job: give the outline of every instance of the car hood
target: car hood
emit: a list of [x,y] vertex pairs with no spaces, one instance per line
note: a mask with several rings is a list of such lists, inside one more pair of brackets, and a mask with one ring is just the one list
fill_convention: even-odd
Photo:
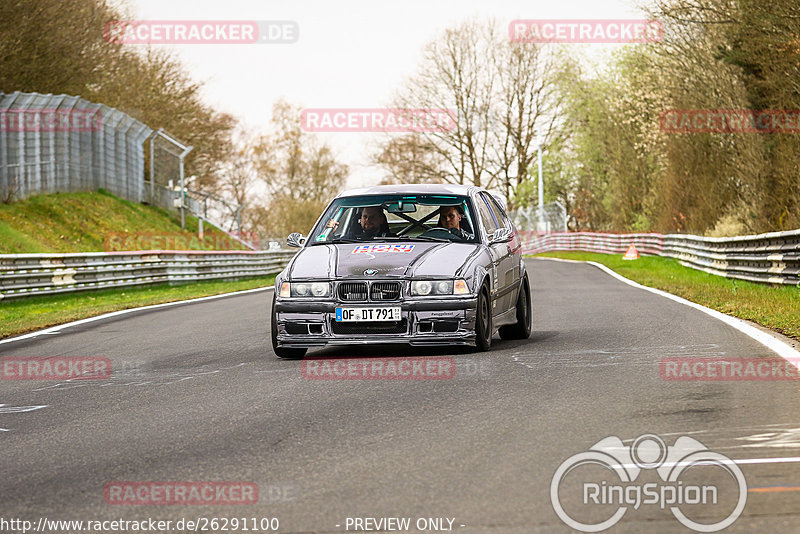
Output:
[[[288,271],[291,280],[320,278],[339,279],[389,278],[434,277],[455,277],[461,268],[478,249],[479,244],[416,242],[401,242],[399,243],[373,243],[357,244],[313,245],[304,248],[294,257]],[[373,275],[364,275],[369,268],[378,271]]]

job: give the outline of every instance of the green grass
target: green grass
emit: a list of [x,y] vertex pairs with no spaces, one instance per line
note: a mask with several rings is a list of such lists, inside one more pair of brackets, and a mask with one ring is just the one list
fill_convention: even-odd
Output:
[[[189,245],[193,236],[197,244],[198,219],[187,215],[185,231],[181,229],[178,215],[156,207],[136,203],[121,199],[101,190],[97,192],[61,193],[34,196],[9,204],[0,204],[0,254],[24,253],[93,252],[108,250],[132,250],[141,248],[144,242],[146,248],[202,248]],[[209,243],[214,243],[215,237],[225,235],[206,222],[203,229]],[[176,237],[185,238],[187,244],[182,247],[171,247],[159,246],[171,238],[174,243]],[[241,248],[237,243],[224,239],[225,248]],[[146,236],[146,239],[130,239],[130,236]]]
[[541,257],[552,257],[584,261],[594,261],[604,265],[630,280],[677,295],[691,301],[730,315],[751,321],[795,339],[800,339],[800,288],[793,286],[778,287],[725,278],[682,266],[675,259],[651,256],[641,256],[638,260],[630,261],[621,260],[623,254],[605,254],[581,252],[551,252],[537,255]]
[[208,281],[177,285],[162,284],[145,287],[88,291],[61,295],[33,297],[5,300],[0,305],[0,339],[72,321],[125,309],[154,304],[176,301],[248,289],[273,286],[275,276],[268,276],[236,281]]

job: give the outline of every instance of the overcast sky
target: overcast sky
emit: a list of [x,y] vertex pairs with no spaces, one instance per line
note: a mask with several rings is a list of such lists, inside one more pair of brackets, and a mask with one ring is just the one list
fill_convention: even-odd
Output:
[[[268,132],[272,104],[281,97],[304,108],[385,107],[394,93],[418,65],[423,46],[447,28],[471,17],[494,18],[505,27],[513,19],[610,19],[643,18],[632,0],[405,0],[399,1],[377,0],[129,0],[133,18],[152,20],[295,20],[299,27],[299,39],[293,44],[207,44],[161,45],[176,51],[194,78],[205,82],[204,99],[216,109],[232,114],[251,128]],[[350,186],[376,183],[381,173],[367,164],[377,134],[329,133],[319,135],[334,148],[340,159],[352,167]],[[607,52],[609,45],[572,44],[599,61]]]

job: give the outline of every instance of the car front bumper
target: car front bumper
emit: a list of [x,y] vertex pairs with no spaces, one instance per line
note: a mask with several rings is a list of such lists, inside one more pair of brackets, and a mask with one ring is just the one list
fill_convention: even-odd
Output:
[[[275,310],[278,330],[277,339],[279,346],[302,348],[322,347],[328,345],[407,344],[417,346],[446,345],[475,345],[475,323],[476,297],[462,298],[447,298],[374,303],[364,303],[325,301],[275,300]],[[379,307],[401,307],[401,321],[388,323],[337,323],[335,309],[339,307],[356,307],[360,306]]]

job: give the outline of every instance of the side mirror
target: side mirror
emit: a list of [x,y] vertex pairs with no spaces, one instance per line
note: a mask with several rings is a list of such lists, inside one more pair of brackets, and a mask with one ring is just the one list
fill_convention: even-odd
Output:
[[496,230],[490,238],[490,244],[506,242],[510,241],[512,233],[510,229],[504,227]]
[[288,236],[286,241],[288,246],[297,248],[302,247],[306,240],[299,232],[294,232]]

